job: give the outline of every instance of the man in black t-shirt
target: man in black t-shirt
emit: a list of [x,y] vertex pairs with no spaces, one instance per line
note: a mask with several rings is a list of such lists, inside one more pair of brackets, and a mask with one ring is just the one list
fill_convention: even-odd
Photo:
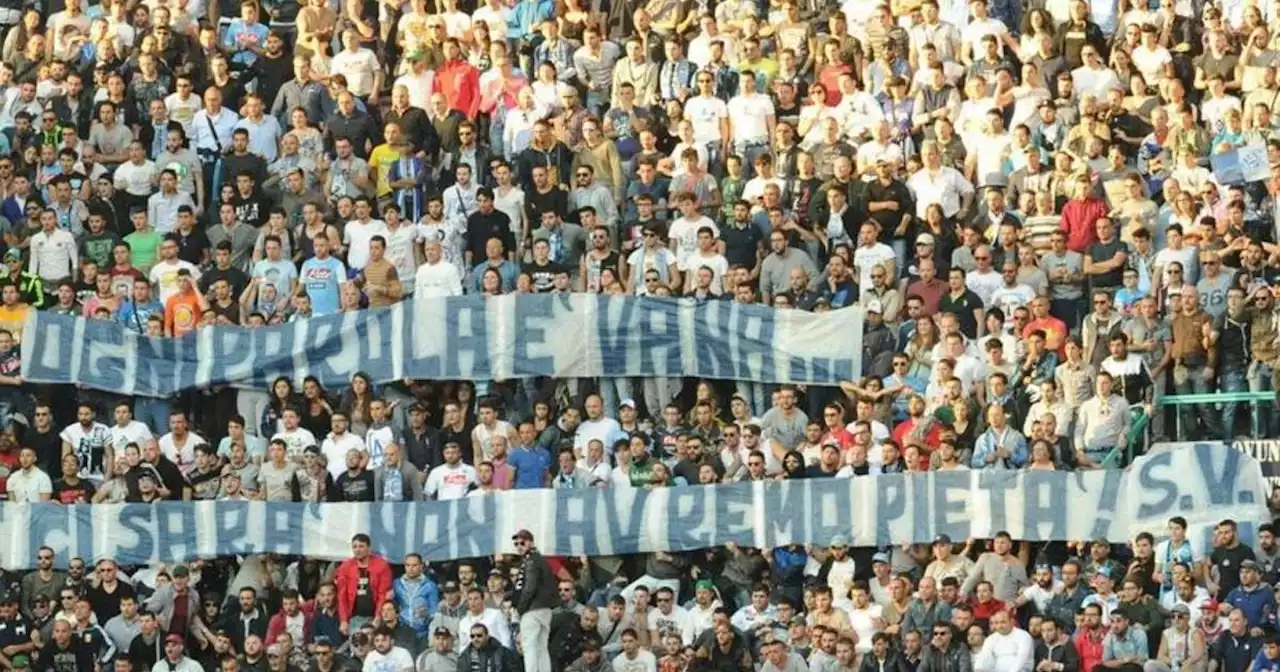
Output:
[[10,659],[16,654],[24,653],[28,654],[35,650],[35,644],[31,641],[32,629],[30,625],[20,612],[17,593],[11,592],[0,598],[0,650],[8,651]]
[[195,467],[186,475],[192,491],[192,499],[197,500],[213,500],[217,498],[221,482],[221,471],[218,467],[218,461],[216,455],[216,450],[211,444],[200,444],[195,447]]
[[37,668],[41,672],[78,672],[94,669],[95,656],[93,651],[88,647],[80,645],[78,640],[73,640],[71,623],[63,620],[54,622],[52,639],[41,648]]
[[1246,560],[1255,560],[1254,549],[1239,542],[1237,522],[1227,518],[1218,524],[1215,547],[1210,556],[1210,564],[1216,572],[1216,581],[1218,588],[1216,596],[1219,601],[1223,601],[1232,590],[1240,585],[1240,565]]
[[1095,290],[1102,289],[1113,291],[1121,285],[1125,265],[1128,255],[1128,247],[1115,234],[1115,228],[1111,218],[1103,217],[1097,220],[1095,224],[1098,240],[1088,248],[1084,261],[1084,271]]
[[62,444],[59,432],[53,425],[52,410],[50,405],[40,404],[35,407],[34,411],[33,426],[21,436],[21,445],[32,448],[35,452],[37,460],[37,466],[48,474],[60,474],[60,464],[62,452]]
[[522,272],[529,275],[534,293],[550,293],[554,287],[554,280],[556,275],[565,270],[564,266],[550,261],[550,243],[548,239],[539,239],[533,242],[533,260],[523,266]]

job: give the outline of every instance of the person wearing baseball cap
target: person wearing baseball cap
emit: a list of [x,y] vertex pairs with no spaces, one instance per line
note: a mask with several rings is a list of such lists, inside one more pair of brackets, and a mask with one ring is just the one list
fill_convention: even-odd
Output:
[[432,633],[431,647],[420,654],[416,662],[416,670],[456,670],[458,657],[454,644],[454,633],[447,627],[437,626]]
[[164,656],[151,668],[152,672],[203,672],[203,668],[198,662],[186,656],[185,649],[185,642],[182,636],[177,634],[170,634],[165,637],[164,644]]
[[940,584],[944,578],[953,577],[959,579],[967,576],[973,571],[974,563],[964,554],[955,553],[953,542],[948,534],[943,533],[935,536],[932,542],[932,552],[934,559],[926,568],[925,576],[932,578]]
[[551,670],[551,661],[548,643],[550,632],[552,610],[559,605],[557,581],[548,562],[535,547],[533,534],[528,529],[521,529],[511,538],[522,559],[515,583],[514,605],[519,617],[519,634],[521,642],[525,670]]
[[1261,628],[1267,625],[1268,616],[1275,611],[1275,601],[1272,588],[1261,582],[1262,568],[1254,559],[1247,559],[1239,564],[1240,584],[1228,593],[1225,602],[1233,608],[1242,610],[1249,628]]

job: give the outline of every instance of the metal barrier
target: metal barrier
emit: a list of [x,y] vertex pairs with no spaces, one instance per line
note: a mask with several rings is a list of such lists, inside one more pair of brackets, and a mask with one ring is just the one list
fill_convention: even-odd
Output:
[[[1259,437],[1260,421],[1258,409],[1259,402],[1270,402],[1274,404],[1276,400],[1276,391],[1262,391],[1260,392],[1222,392],[1207,394],[1192,394],[1163,396],[1155,401],[1155,405],[1159,407],[1175,407],[1188,405],[1230,403],[1249,403],[1251,410],[1251,424],[1252,436]],[[1181,414],[1175,409],[1175,440],[1184,440]],[[1221,437],[1210,437],[1215,441]],[[1228,440],[1234,440],[1234,437],[1227,437]]]

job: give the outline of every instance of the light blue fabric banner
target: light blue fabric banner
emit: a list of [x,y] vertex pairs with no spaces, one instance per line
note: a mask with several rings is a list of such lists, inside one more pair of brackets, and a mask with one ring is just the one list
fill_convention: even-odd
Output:
[[1056,472],[971,471],[764,483],[641,489],[522,490],[442,502],[355,504],[314,504],[217,502],[146,505],[0,505],[0,564],[11,569],[34,568],[37,549],[47,543],[62,557],[113,557],[123,563],[170,562],[197,557],[270,552],[333,559],[348,557],[350,537],[360,531],[371,535],[377,551],[395,560],[414,550],[434,561],[511,552],[510,538],[517,529],[529,528],[546,554],[599,556],[660,550],[687,551],[730,543],[767,549],[792,543],[827,544],[835,535],[847,535],[856,547],[927,541],[944,532],[954,539],[989,537],[1001,529],[1022,540],[1084,540],[1102,537],[1122,543],[1143,530],[1159,535],[1172,515],[1187,517],[1194,540],[1209,539],[1205,531],[1224,517],[1238,520],[1243,538],[1252,538],[1253,525],[1268,518],[1265,500],[1268,490],[1258,462],[1221,444],[1198,444],[1142,458],[1126,471]]
[[820,314],[719,301],[670,300],[579,294],[557,295],[508,295],[490,298],[475,296],[413,300],[387,308],[327,316],[266,328],[213,327],[179,339],[150,339],[111,322],[32,312],[22,336],[22,375],[30,382],[75,383],[127,395],[162,396],[185,389],[227,384],[265,389],[280,375],[299,383],[308,375],[316,375],[325,387],[346,385],[357,370],[366,372],[377,382],[407,379],[506,379],[536,377],[628,377],[683,376],[834,385],[861,375],[862,311],[855,307]]

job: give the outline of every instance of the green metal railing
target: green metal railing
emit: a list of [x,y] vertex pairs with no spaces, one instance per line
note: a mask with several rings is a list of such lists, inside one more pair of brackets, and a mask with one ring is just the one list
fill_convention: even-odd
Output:
[[[1171,395],[1162,397],[1154,402],[1159,407],[1174,407],[1197,404],[1242,403],[1248,403],[1251,408],[1251,427],[1253,436],[1260,436],[1260,417],[1258,404],[1265,402],[1275,403],[1277,393],[1273,391],[1263,391],[1261,392],[1225,392],[1206,394]],[[1181,413],[1175,412],[1175,424],[1176,438],[1180,440],[1183,435]]]

